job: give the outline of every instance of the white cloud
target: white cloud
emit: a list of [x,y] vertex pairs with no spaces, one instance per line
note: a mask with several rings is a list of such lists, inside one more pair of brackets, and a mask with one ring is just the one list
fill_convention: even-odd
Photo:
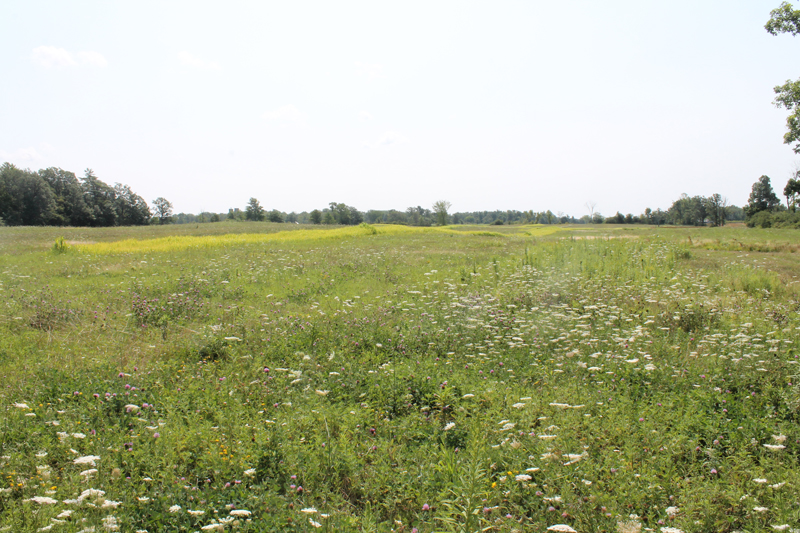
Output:
[[359,114],[359,118],[364,121],[368,121],[374,119],[373,115],[366,111],[362,110]]
[[304,115],[292,104],[288,104],[262,114],[262,117],[268,120],[295,122],[300,122],[304,119]]
[[394,131],[386,131],[375,143],[371,143],[365,142],[361,145],[366,148],[376,148],[382,146],[386,146],[394,144],[399,144],[408,142],[408,140],[405,136],[398,132]]
[[40,46],[33,49],[31,56],[33,62],[45,68],[52,68],[61,69],[80,65],[98,67],[105,67],[108,63],[105,57],[100,53],[93,51],[83,51],[76,53],[72,53],[62,48],[50,46]]
[[29,147],[25,148],[20,148],[12,152],[8,152],[0,149],[0,161],[6,161],[10,162],[21,161],[32,161],[40,158],[41,157],[37,150],[33,147]]
[[204,60],[186,51],[180,51],[177,55],[179,61],[184,65],[205,70],[219,70],[220,66],[217,62]]
[[358,75],[367,77],[368,79],[372,79],[387,78],[383,71],[383,65],[379,64],[371,64],[360,62],[355,62],[355,67],[356,65]]

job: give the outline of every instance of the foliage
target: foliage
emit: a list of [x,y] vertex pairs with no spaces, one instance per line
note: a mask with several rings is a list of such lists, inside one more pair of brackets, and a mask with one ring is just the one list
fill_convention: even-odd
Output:
[[258,200],[253,197],[251,197],[245,210],[245,219],[249,221],[259,221],[264,220],[265,216],[265,211]]
[[173,212],[173,207],[171,202],[160,196],[153,201],[154,215],[158,220],[159,224],[166,224],[170,223]]
[[[793,149],[795,153],[800,153],[800,79],[795,81],[787,80],[785,84],[774,88],[776,95],[774,103],[777,107],[786,109],[791,112],[787,118],[787,131],[784,137],[785,144],[797,143]],[[800,10],[795,10],[789,2],[783,2],[779,7],[770,13],[770,19],[765,26],[766,30],[771,34],[788,33],[795,36],[800,34]]]
[[752,217],[758,213],[764,211],[773,211],[780,207],[781,203],[777,196],[774,192],[771,185],[770,179],[767,175],[763,175],[753,184],[748,203],[744,208],[748,218]]
[[444,226],[448,224],[448,212],[451,206],[450,202],[443,200],[438,200],[433,205],[433,212],[435,216],[437,225]]

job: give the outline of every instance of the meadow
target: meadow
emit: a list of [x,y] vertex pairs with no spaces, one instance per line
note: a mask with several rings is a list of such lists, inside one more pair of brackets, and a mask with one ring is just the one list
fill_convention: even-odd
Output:
[[797,334],[800,329],[800,239],[795,230],[621,226],[517,226],[414,228],[398,226],[318,227],[262,223],[219,223],[135,228],[0,228],[0,532],[180,531],[615,532],[800,531],[800,393]]

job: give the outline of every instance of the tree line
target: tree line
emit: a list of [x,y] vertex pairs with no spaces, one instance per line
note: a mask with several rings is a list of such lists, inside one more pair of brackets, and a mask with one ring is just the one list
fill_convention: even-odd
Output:
[[19,168],[7,162],[0,165],[0,225],[24,225],[31,226],[42,225],[99,227],[141,225],[153,223],[168,223],[172,212],[172,204],[164,198],[153,200],[153,212],[142,197],[132,191],[128,185],[117,183],[112,187],[98,178],[91,169],[87,169],[80,180],[73,172],[54,167],[33,171]]
[[800,168],[798,168],[786,183],[783,192],[786,202],[785,206],[772,188],[771,179],[763,174],[752,186],[748,203],[745,207],[746,222],[749,227],[787,227],[800,228],[800,213],[797,209],[800,198]]
[[586,204],[588,213],[578,218],[561,212],[506,210],[459,212],[450,213],[451,204],[444,200],[437,201],[429,208],[417,206],[401,210],[361,210],[341,202],[331,202],[325,207],[299,213],[265,208],[258,199],[251,197],[244,208],[231,208],[225,213],[173,214],[172,204],[162,197],[152,201],[152,209],[142,197],[132,191],[129,186],[117,183],[112,187],[101,180],[88,168],[80,179],[72,172],[53,167],[35,171],[18,168],[8,162],[0,165],[0,225],[62,225],[95,227],[176,223],[202,223],[225,221],[268,221],[276,223],[339,225],[357,225],[364,222],[422,226],[454,224],[581,224],[724,225],[726,221],[746,220],[748,225],[765,227],[787,225],[800,227],[800,215],[795,215],[796,205],[800,200],[800,168],[785,187],[786,207],[772,190],[769,177],[763,175],[753,186],[748,204],[743,208],[728,204],[727,199],[717,193],[707,197],[682,195],[666,210],[647,208],[639,215],[618,213],[604,217],[592,202]]

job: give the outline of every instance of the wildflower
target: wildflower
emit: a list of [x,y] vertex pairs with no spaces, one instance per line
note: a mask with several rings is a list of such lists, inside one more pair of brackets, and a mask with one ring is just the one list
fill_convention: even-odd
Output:
[[312,519],[309,519],[309,523],[314,527],[316,528],[320,528],[322,525],[321,523],[317,522]]
[[557,524],[548,527],[547,530],[549,531],[553,531],[567,533],[578,533],[573,528],[568,525],[564,524]]
[[515,476],[516,481],[529,481],[533,478],[530,475],[526,474],[519,474]]
[[451,423],[446,424],[444,428],[444,431],[447,431],[455,427],[455,423],[453,422],[449,422]]
[[206,512],[202,510],[187,510],[187,513],[193,516],[200,516],[204,514]]
[[98,470],[95,468],[91,469],[85,470],[79,473],[81,477],[85,477],[87,481],[91,477],[98,473]]
[[787,438],[787,436],[780,434],[782,435],[772,435],[772,437],[775,441],[779,443],[779,444],[784,442]]
[[105,492],[99,489],[86,489],[81,493],[76,501],[79,504],[88,499],[92,499],[99,503],[105,500],[104,496]]
[[423,511],[427,511],[431,509],[430,508],[429,504],[425,503],[424,505],[423,503],[422,509]]
[[116,517],[112,516],[107,516],[102,520],[104,528],[110,531],[119,531],[119,526],[117,522]]
[[181,506],[177,505],[172,505],[169,509],[168,511],[171,513],[176,513],[181,510]]
[[14,403],[14,407],[16,408],[25,409],[29,409],[29,406],[25,403]]
[[255,468],[251,468],[249,469],[244,471],[243,474],[248,477],[252,477],[255,476],[256,473],[256,469]]
[[110,500],[105,500],[102,505],[101,507],[104,508],[114,508],[118,507],[121,503],[122,502]]
[[524,407],[527,404],[518,402],[512,405],[512,408],[520,409]]
[[675,506],[670,506],[665,509],[666,514],[671,518],[676,516],[679,512],[679,508]]
[[753,480],[756,483],[763,484],[768,482],[768,480],[763,478],[757,478]]
[[765,512],[769,510],[767,507],[757,506],[756,506],[752,509],[755,511],[761,513]]
[[764,444],[763,446],[771,451],[778,451],[782,450],[786,448],[786,446],[781,444],[776,445],[768,444]]
[[316,508],[312,507],[308,507],[310,508],[303,508],[301,511],[301,512],[309,514],[314,514],[318,512]]
[[74,464],[91,464],[92,466],[96,466],[96,461],[99,461],[101,458],[98,456],[92,455],[87,456],[83,456],[78,458],[73,461]]
[[44,496],[37,496],[30,498],[29,502],[30,501],[32,501],[41,505],[48,504],[53,504],[58,503],[58,501],[52,498]]
[[320,396],[327,396],[327,394],[331,391],[327,390],[316,390],[315,393]]
[[201,530],[205,530],[208,531],[212,530],[217,531],[224,531],[224,524],[214,522],[205,526],[201,527]]
[[788,524],[784,524],[782,525],[772,525],[771,527],[776,530],[781,531],[783,531],[789,528],[790,527]]
[[619,533],[640,533],[642,527],[641,523],[635,520],[624,522],[617,522],[617,529]]
[[251,515],[252,514],[249,510],[241,509],[230,510],[230,514],[231,516],[240,517],[246,517]]

